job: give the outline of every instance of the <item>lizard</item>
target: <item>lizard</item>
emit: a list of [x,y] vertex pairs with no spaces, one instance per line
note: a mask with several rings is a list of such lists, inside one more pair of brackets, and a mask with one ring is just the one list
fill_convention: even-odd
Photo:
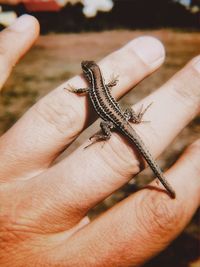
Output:
[[151,104],[146,107],[142,112],[142,110],[137,114],[133,109],[129,108],[123,112],[118,102],[114,98],[111,94],[110,89],[117,84],[118,80],[117,78],[113,79],[110,83],[106,84],[105,83],[102,73],[98,65],[93,61],[82,61],[81,65],[84,77],[88,83],[89,87],[85,88],[75,88],[70,85],[69,91],[75,93],[79,94],[88,93],[91,102],[95,110],[98,115],[102,120],[100,124],[101,130],[102,131],[100,134],[96,134],[92,137],[97,141],[108,140],[111,136],[111,130],[115,129],[127,138],[131,142],[132,142],[143,157],[144,158],[155,175],[159,180],[173,199],[176,195],[174,190],[168,182],[164,176],[162,171],[154,159],[146,146],[143,141],[138,134],[131,125],[128,121],[135,123],[140,123],[144,114]]

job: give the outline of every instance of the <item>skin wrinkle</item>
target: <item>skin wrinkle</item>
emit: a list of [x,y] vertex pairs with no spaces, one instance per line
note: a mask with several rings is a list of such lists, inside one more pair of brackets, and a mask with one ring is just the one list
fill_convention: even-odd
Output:
[[[171,92],[175,94],[175,98],[177,96],[179,101],[182,101],[183,104],[187,106],[191,106],[194,111],[194,115],[195,115],[195,111],[198,107],[199,110],[200,94],[200,90],[196,90],[200,85],[200,75],[198,72],[198,78],[196,74],[197,72],[194,68],[191,61],[190,65],[185,66],[187,67],[181,71],[180,76],[180,82],[176,77],[177,73],[172,80],[173,87],[172,85],[171,90]],[[186,83],[192,79],[194,83],[190,86],[190,90],[189,91]]]
[[[144,215],[144,222],[145,220],[145,214],[149,214],[150,211],[150,216],[146,216],[150,219],[152,217],[152,221],[151,225],[155,225],[155,229],[161,228],[160,229],[161,231],[163,227],[163,229],[170,233],[172,231],[173,233],[173,225],[176,225],[179,229],[178,225],[182,226],[181,225],[182,221],[186,220],[186,216],[184,217],[184,213],[185,215],[188,213],[187,210],[187,206],[182,206],[182,198],[181,200],[179,195],[177,198],[177,200],[174,204],[170,205],[170,204],[167,200],[166,196],[163,196],[160,202],[160,198],[158,203],[151,199],[151,195],[149,193],[150,199],[150,201],[146,201],[147,207],[144,204],[140,206],[145,209],[143,213]],[[159,200],[155,198],[155,200],[157,200],[158,201]],[[178,219],[181,218],[181,221]],[[151,212],[152,214],[153,216],[151,216]],[[180,197],[183,198],[183,196]],[[165,236],[164,233],[163,236]]]
[[[91,207],[90,194],[97,194],[98,193],[98,198],[97,198],[99,203],[99,197],[100,199],[105,198],[105,193],[104,193],[105,188],[107,188],[108,191],[111,188],[115,185],[115,187],[117,186],[118,183],[118,179],[116,179],[119,175],[118,172],[116,173],[116,171],[115,170],[114,171],[112,166],[106,161],[106,165],[104,163],[105,162],[105,158],[103,156],[100,156],[99,160],[98,160],[98,165],[96,165],[96,161],[90,161],[88,167],[86,167],[85,165],[82,166],[82,170],[84,174],[84,177],[89,177],[87,179],[89,179],[92,182],[88,185],[87,184],[84,184],[80,187],[79,180],[76,187],[76,174],[73,175],[73,172],[71,172],[71,176],[68,176],[68,178],[67,179],[75,182],[75,183],[74,185],[72,185],[74,188],[78,188],[78,190],[76,189],[75,190],[77,194],[79,193],[77,191],[80,191],[81,195],[84,193],[82,191],[85,188],[86,189],[86,192],[85,195],[83,196],[83,201],[80,203],[83,208],[83,203],[85,203],[85,200],[87,200],[88,203],[88,205],[85,206],[87,207],[87,211]],[[101,177],[107,177],[109,172],[110,173],[110,176],[115,177],[115,179],[104,179],[104,182],[102,181],[101,184],[103,183],[103,185],[102,185],[102,191],[101,191],[98,189],[99,179],[97,181],[96,176],[90,172],[90,168],[89,165],[96,165],[97,170],[100,170],[101,171]],[[76,169],[74,169],[74,171],[76,173]],[[115,177],[115,174],[117,174],[117,176]],[[81,166],[79,165],[80,168]],[[84,208],[83,209],[84,210]]]
[[13,266],[12,258],[12,254],[15,258],[15,266],[24,267],[24,263],[26,262],[26,265],[28,261],[30,267],[33,266],[33,267],[38,266],[51,266],[49,265],[44,263],[44,258],[48,261],[49,255],[48,257],[48,253],[53,253],[54,250],[55,252],[56,247],[57,246],[53,247],[49,245],[48,239],[41,236],[39,239],[34,237],[30,237],[28,238],[29,242],[21,240],[20,244],[21,245],[17,244],[14,245],[12,250],[9,250],[9,252],[8,257],[5,253],[4,257],[1,262],[5,264],[6,267]]
[[[115,171],[114,168],[115,165],[113,165],[115,157],[109,157],[109,158],[105,156],[106,151],[106,147],[108,147],[110,153],[110,144],[106,144],[103,151],[100,149],[98,153],[98,158],[99,156],[98,163],[99,169],[100,169],[102,173],[101,176],[105,176],[103,175],[108,173],[112,173],[112,177],[113,177],[116,179],[110,180],[112,179],[105,180],[103,188],[110,188],[111,184],[113,186],[115,183],[115,187],[119,182],[120,178],[116,178],[117,177],[120,177],[121,173],[121,171],[119,170]],[[67,179],[69,180],[76,181],[76,175],[75,173],[75,177],[73,177],[73,172],[77,173],[76,172],[77,167],[76,169],[75,167],[74,171],[69,171],[70,175]],[[90,171],[87,174],[87,164],[86,166],[84,162],[84,165],[82,166],[83,165],[79,165],[79,169],[80,167],[82,168],[83,167],[83,171],[86,176],[91,176]],[[91,188],[95,187],[94,188],[96,192],[96,181],[95,183],[96,177],[92,183],[93,180],[92,177],[88,179],[91,181],[91,186],[94,182],[94,185],[90,188],[90,192],[94,190]],[[93,155],[91,155],[91,159],[88,166],[89,168],[94,165],[92,159],[94,158]],[[70,167],[71,164],[69,163],[74,161],[73,160],[73,156],[68,163]],[[80,185],[79,184],[74,186],[77,188],[77,185],[79,189]],[[96,160],[94,160],[94,164],[96,165]],[[62,165],[64,166],[65,169],[66,167],[66,165]],[[76,159],[76,154],[74,156]],[[115,176],[115,172],[116,173],[116,177]],[[117,157],[119,156],[117,155],[116,155]],[[101,167],[102,165],[103,167],[103,168]],[[84,188],[82,187],[81,187],[82,189]],[[81,160],[80,163],[81,164]]]
[[[38,223],[42,226],[43,231],[47,233],[45,229],[49,229],[50,233],[67,230],[80,221],[80,218],[82,218],[88,210],[87,206],[84,212],[83,206],[79,207],[79,203],[76,201],[76,195],[78,192],[75,194],[70,190],[66,190],[61,186],[63,183],[59,177],[57,185],[57,193],[55,196],[53,190],[51,193],[48,188],[45,184],[49,184],[48,179],[48,174],[46,178],[44,177],[44,185],[46,189],[46,197],[44,200],[44,193],[42,187],[40,189],[41,193],[38,195],[43,194],[43,202],[45,202],[45,208],[43,204],[43,209],[39,209],[35,215],[32,219]],[[29,188],[25,188],[25,194],[27,191],[27,199],[29,196],[29,191],[31,191],[31,188],[37,188],[37,182],[34,178],[33,183],[27,183]],[[33,208],[37,208],[39,202],[40,204],[40,198],[39,200],[36,194],[33,200]],[[53,197],[55,201],[55,203],[50,202],[49,195]],[[27,216],[31,216],[29,212],[30,207],[26,207],[28,208],[28,212]],[[64,202],[63,199],[64,193],[66,196]],[[51,189],[55,190],[55,186]],[[60,205],[56,205],[59,201]],[[26,211],[26,210],[22,212],[24,213]],[[63,215],[63,210],[65,211]],[[62,189],[64,192],[61,192]],[[67,219],[70,218],[70,220]],[[41,222],[46,222],[44,223]]]
[[[141,250],[141,254],[143,249],[143,245],[151,247],[149,251],[150,254],[155,251],[156,248],[160,246],[160,241],[164,245],[168,245],[169,241],[162,238],[165,234],[167,237],[167,233],[171,233],[169,232],[174,229],[174,227],[170,227],[172,226],[170,219],[170,226],[168,229],[165,229],[166,225],[168,228],[169,224],[165,222],[168,222],[168,214],[166,214],[162,206],[163,202],[162,200],[160,204],[159,201],[155,196],[154,202],[155,204],[155,200],[158,203],[153,205],[156,206],[156,212],[154,212],[154,211],[150,204],[151,199],[154,199],[153,194],[149,195],[147,191],[147,194],[144,194],[143,197],[137,198],[136,196],[136,200],[134,203],[135,216],[134,219],[135,220],[134,225],[137,225],[137,234],[140,236],[137,240],[137,253],[140,254],[140,248]],[[159,221],[161,215],[163,215],[163,210],[164,212],[165,218],[167,218],[167,220],[163,219],[162,221]],[[148,197],[149,201],[147,199],[145,202],[145,197]],[[168,211],[168,207],[166,210]],[[172,214],[173,218],[174,214]],[[167,202],[167,200],[164,201]]]
[[182,208],[177,208],[176,206],[168,204],[168,197],[164,195],[159,199],[156,196],[153,191],[152,194],[149,194],[145,196],[149,199],[148,200],[144,198],[142,200],[141,198],[140,212],[140,216],[139,223],[142,227],[142,232],[144,231],[148,233],[151,237],[156,235],[156,240],[157,238],[160,243],[160,238],[163,238],[163,236],[168,236],[173,229],[175,224],[177,226],[182,213]]
[[[122,176],[126,176],[128,177],[127,173],[131,173],[135,174],[139,172],[139,161],[135,155],[137,155],[137,152],[133,146],[133,145],[128,142],[122,142],[123,137],[121,134],[117,133],[112,133],[112,136],[110,140],[111,141],[106,144],[106,148],[104,145],[104,150],[100,154],[107,165],[112,167],[112,172],[116,172],[117,169],[117,173],[115,174],[119,174]],[[109,155],[112,155],[112,157],[108,156],[105,156],[104,152],[105,153]],[[120,171],[118,168],[119,164],[121,166]],[[120,151],[124,151],[124,153],[120,153]],[[107,150],[106,152],[104,151]]]
[[[103,244],[100,248],[97,245],[100,257],[100,259],[97,255],[97,263],[93,257],[92,248],[97,246],[95,244],[95,240],[88,241],[90,246],[89,251],[91,251],[92,258],[91,256],[90,258],[90,252],[87,251],[87,252],[83,250],[81,259],[86,252],[88,256],[87,258],[86,265],[87,266],[104,266],[105,263],[105,266],[118,266],[117,263],[118,262],[122,264],[122,260],[121,256],[119,257],[118,255],[122,255],[123,258],[123,255],[122,250],[124,250],[124,246],[119,246],[119,250],[113,249],[113,252],[111,252],[112,247],[116,247],[116,243],[114,238],[112,243],[112,239],[109,239],[110,244],[108,250],[108,254],[106,254],[106,252],[104,248],[108,246],[107,239],[107,235],[112,236],[112,235],[111,232],[120,233],[119,229],[117,228],[115,232],[114,229],[115,225],[114,224],[110,233],[109,228],[108,229],[108,233],[104,233],[105,238],[101,235],[98,239],[98,237],[95,239],[97,240],[101,239],[102,241],[105,239],[105,246]],[[131,247],[129,245],[130,239],[127,244],[126,246],[125,244],[127,254],[130,254],[128,252],[130,249],[132,253],[132,251]],[[126,263],[126,264],[119,266],[130,266],[128,265],[127,264],[127,255],[124,258],[124,263]],[[68,254],[75,253],[76,255],[76,251],[71,252],[69,250]],[[127,232],[127,236],[131,237],[131,233],[129,236],[129,232]],[[123,225],[123,229],[130,229],[128,228],[130,227],[127,228]],[[138,246],[137,241],[135,244],[136,248]],[[135,255],[134,254],[134,258],[137,258],[139,256]],[[77,266],[76,265],[74,261],[74,265],[72,263],[72,267],[73,266]],[[90,259],[93,259],[92,265]],[[121,245],[122,245],[122,240],[121,242],[119,241]],[[113,238],[114,236],[117,237],[114,234]],[[133,242],[134,244],[134,240],[132,240]],[[124,234],[124,232],[121,233]],[[101,250],[102,247],[102,252]],[[109,262],[108,260],[109,257]]]
[[[71,139],[75,136],[80,133],[81,129],[78,129],[78,125],[80,128],[80,123],[74,123],[75,121],[74,119],[76,118],[76,122],[81,122],[82,120],[82,113],[79,107],[79,106],[73,104],[71,101],[69,105],[65,104],[65,108],[63,108],[62,102],[61,104],[60,102],[61,106],[57,103],[55,108],[55,106],[53,102],[51,106],[47,101],[47,103],[41,102],[43,103],[33,106],[33,107],[36,112],[41,118],[49,124],[56,128],[59,134],[62,136],[67,135],[65,136],[72,135]],[[65,111],[69,110],[70,112],[66,113]]]
[[[0,174],[0,182],[2,183],[7,182],[11,182],[19,179],[15,177],[19,176],[18,175],[18,172],[15,167],[16,158],[18,158],[24,155],[24,152],[21,151],[20,154],[14,153],[16,152],[15,149],[9,149],[11,150],[7,150],[3,151],[1,155],[7,158],[7,163],[9,162],[9,166],[8,164],[4,165],[4,164],[2,161],[0,165],[1,166],[1,170],[2,174]],[[37,170],[29,171],[24,171],[24,172],[19,175],[21,175],[20,179],[23,180],[31,179],[38,175],[39,174],[44,171],[44,169],[48,167],[49,166],[49,162],[48,165],[44,166],[46,165],[44,164],[43,168],[37,168]],[[22,168],[23,169],[25,168],[23,167],[33,166],[33,164],[29,159],[25,161],[21,161],[18,165],[18,169]],[[0,143],[0,149],[2,152],[1,144],[3,143]],[[10,179],[9,181],[8,179],[8,175]],[[2,136],[1,139],[3,138]],[[6,172],[6,177],[5,175]]]

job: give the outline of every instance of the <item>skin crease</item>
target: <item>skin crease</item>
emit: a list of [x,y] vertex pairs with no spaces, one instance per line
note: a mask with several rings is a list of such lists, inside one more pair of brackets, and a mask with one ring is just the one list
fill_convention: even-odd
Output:
[[[101,144],[94,144],[84,151],[85,143],[65,159],[52,167],[52,163],[57,157],[95,118],[87,96],[77,96],[62,89],[70,83],[77,88],[87,86],[82,76],[77,76],[55,89],[37,103],[8,131],[0,139],[0,210],[0,266],[10,267],[39,266],[108,266],[140,266],[165,248],[185,227],[199,206],[200,199],[200,139],[190,145],[178,160],[165,174],[178,196],[173,201],[166,193],[162,186],[154,181],[151,185],[122,201],[91,222],[86,215],[89,210],[124,184],[144,166],[144,162],[135,149],[119,134],[113,133],[111,138],[100,150]],[[175,137],[200,111],[200,57],[196,57],[160,88],[137,104],[134,109],[138,110],[142,104],[154,103],[144,118],[151,121],[151,127],[145,124],[134,126],[154,156],[158,156],[170,143]],[[113,96],[118,98],[127,92],[138,82],[158,68],[164,60],[164,49],[160,41],[148,36],[138,38],[104,58],[99,64],[107,81],[114,69],[120,78],[119,84],[113,89]],[[32,45],[39,35],[39,24],[33,17],[25,15],[9,28],[0,33],[0,84],[1,88],[8,77],[12,68],[20,58]]]

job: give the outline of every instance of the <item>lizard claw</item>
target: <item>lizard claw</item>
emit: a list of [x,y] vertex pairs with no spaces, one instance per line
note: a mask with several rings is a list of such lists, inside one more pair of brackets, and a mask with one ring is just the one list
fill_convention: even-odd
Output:
[[64,88],[64,90],[66,90],[70,92],[75,93],[76,92],[76,88],[70,84],[68,84],[67,87]]

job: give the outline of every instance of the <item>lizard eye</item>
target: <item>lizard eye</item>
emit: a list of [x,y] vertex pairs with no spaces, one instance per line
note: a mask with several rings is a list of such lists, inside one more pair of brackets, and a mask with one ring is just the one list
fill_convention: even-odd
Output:
[[87,79],[89,82],[90,84],[92,82],[91,77],[88,73],[89,72],[85,73],[85,75],[87,78]]

